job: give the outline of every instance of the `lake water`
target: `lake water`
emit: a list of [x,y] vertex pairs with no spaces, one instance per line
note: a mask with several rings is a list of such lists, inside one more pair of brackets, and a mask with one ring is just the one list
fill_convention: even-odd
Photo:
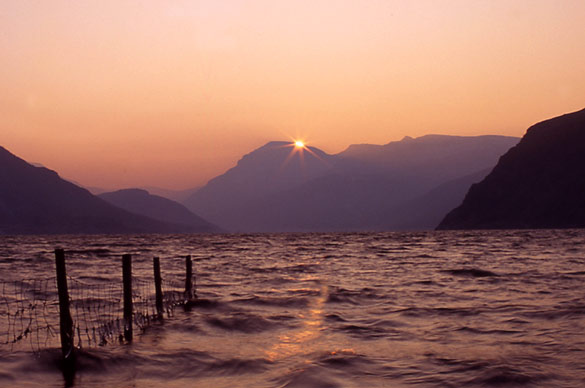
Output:
[[[178,308],[172,316],[137,333],[133,344],[113,344],[84,348],[78,352],[78,367],[71,385],[83,387],[422,387],[585,387],[585,230],[544,230],[526,231],[242,235],[104,236],[46,236],[0,237],[0,280],[43,279],[54,277],[54,248],[65,247],[70,278],[94,284],[121,280],[121,253],[133,253],[135,276],[146,279],[152,274],[152,257],[160,256],[164,278],[182,278],[185,254],[193,256],[199,302],[190,312]],[[62,387],[66,384],[58,367],[61,351],[50,341],[40,351],[32,352],[28,344],[0,345],[0,387]]]

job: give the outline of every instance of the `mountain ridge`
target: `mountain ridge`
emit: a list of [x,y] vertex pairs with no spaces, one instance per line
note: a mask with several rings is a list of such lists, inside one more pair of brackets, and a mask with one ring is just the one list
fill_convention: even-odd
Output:
[[87,190],[61,178],[55,171],[42,167],[36,167],[11,153],[5,147],[0,147],[0,219],[0,234],[76,234],[119,233],[183,233],[188,231],[182,226],[169,224],[131,213],[113,206],[92,194]]
[[[443,183],[493,167],[499,156],[517,142],[518,138],[493,135],[474,137],[439,135],[430,135],[419,138],[405,138],[398,142],[391,142],[384,145],[359,145],[355,148],[350,147],[339,154],[331,155],[311,146],[304,153],[305,161],[312,162],[307,170],[312,173],[302,176],[300,169],[293,170],[293,175],[281,174],[279,167],[288,157],[284,147],[292,147],[292,143],[270,142],[243,156],[236,166],[214,179],[184,204],[194,212],[230,231],[243,232],[329,231],[376,230],[400,229],[402,223],[379,221],[379,215],[383,213],[391,215],[391,209],[423,195]],[[301,167],[301,157],[297,154],[291,159]],[[369,150],[362,155],[353,151],[359,148]],[[262,166],[257,170],[244,168],[255,165]],[[456,191],[461,197],[468,187]],[[221,187],[216,186],[221,181]]]
[[222,230],[188,210],[186,207],[179,203],[163,197],[151,194],[146,189],[132,188],[103,193],[97,196],[113,205],[132,213],[142,215],[152,219],[171,224],[180,225],[194,232],[219,232]]
[[585,115],[585,109],[549,119],[532,125],[518,144],[501,157],[491,173],[482,181],[472,186],[461,204],[450,212],[439,225],[437,229],[485,229],[530,228],[562,228],[585,227],[585,207],[582,200],[585,196]]

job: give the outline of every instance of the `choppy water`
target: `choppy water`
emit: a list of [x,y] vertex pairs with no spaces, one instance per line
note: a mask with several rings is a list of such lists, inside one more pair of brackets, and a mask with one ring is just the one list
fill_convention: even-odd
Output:
[[[164,273],[181,274],[183,262],[177,258],[190,253],[194,258],[199,298],[205,301],[191,311],[177,311],[175,316],[147,329],[130,345],[112,345],[82,351],[74,385],[84,387],[413,387],[585,387],[585,231],[560,231],[439,232],[360,234],[308,234],[179,236],[0,237],[0,268],[2,280],[54,275],[53,250],[58,245],[69,250],[68,268],[70,275],[95,281],[120,279],[120,254],[134,253],[136,271],[146,278],[151,272],[151,257],[160,255]],[[8,351],[0,346],[0,387],[60,387],[65,384],[57,365],[60,353],[55,347],[35,355],[25,350]]]

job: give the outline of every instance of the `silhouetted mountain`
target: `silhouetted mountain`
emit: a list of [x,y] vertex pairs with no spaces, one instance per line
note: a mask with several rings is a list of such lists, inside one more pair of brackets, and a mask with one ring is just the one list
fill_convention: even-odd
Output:
[[492,170],[486,169],[481,171],[444,183],[433,189],[422,196],[413,200],[403,203],[389,212],[383,213],[383,220],[378,224],[386,229],[398,230],[396,229],[407,230],[429,230],[435,228],[448,212],[460,203],[461,203],[471,185],[480,181]]
[[111,191],[110,190],[98,187],[87,186],[79,184],[77,182],[67,179],[69,182],[73,183],[78,186],[87,189],[91,194],[96,195],[98,195],[107,192]]
[[[201,188],[201,186],[183,190],[174,190],[151,186],[144,186],[142,187],[138,187],[138,189],[145,190],[150,194],[155,195],[177,202],[181,203],[190,197],[197,191]],[[121,189],[117,188],[113,189],[106,189],[98,187],[85,186],[78,183],[72,180],[68,180],[76,185],[86,189],[95,195],[99,195],[105,193],[121,190],[133,189],[135,188],[127,188]]]
[[40,167],[35,167],[0,147],[0,234],[57,234],[80,233],[131,233],[188,232],[184,226],[169,224],[131,213],[113,206],[94,196],[88,191],[60,178],[56,172]]
[[149,194],[148,191],[140,189],[125,189],[118,191],[100,194],[99,197],[113,205],[133,213],[141,215],[157,220],[172,224],[180,225],[193,232],[219,232],[220,229],[194,214],[184,206],[176,202],[163,197]]
[[[282,168],[290,150],[285,148],[289,143],[270,143],[246,156],[232,170],[214,180],[186,202],[191,209],[228,230],[246,232],[382,230],[432,228],[455,203],[460,200],[472,182],[462,178],[493,167],[499,156],[517,142],[517,138],[497,136],[462,137],[430,135],[415,139],[408,138],[382,146],[374,145],[351,146],[345,151],[336,155],[328,155],[315,148],[303,153],[306,163],[303,169],[297,154],[288,162],[295,162],[296,169],[285,173]],[[436,188],[436,196],[426,202],[428,214],[418,214],[420,206],[413,205],[415,199],[422,197]],[[440,195],[438,187],[452,180],[451,190],[459,196]],[[409,213],[406,208],[418,211]]]
[[529,128],[519,144],[503,155],[495,168],[483,181],[471,187],[462,204],[447,215],[437,228],[442,229],[574,228],[585,228],[585,110],[576,112],[541,122]]
[[355,171],[360,174],[383,174],[397,177],[414,176],[428,189],[445,182],[492,167],[497,163],[497,158],[518,142],[519,138],[513,137],[486,135],[470,137],[466,136],[428,135],[417,138],[405,137],[400,141],[392,142],[385,145],[353,145],[343,152],[335,156],[337,169],[349,172]]
[[290,142],[271,142],[244,156],[234,167],[223,174],[211,180],[202,188],[184,202],[189,209],[216,224],[221,226],[230,224],[229,219],[233,218],[232,214],[243,207],[250,201],[262,198],[274,193],[292,188],[323,174],[330,169],[329,156],[322,151],[315,148],[309,147],[301,152],[293,147]]
[[174,190],[151,186],[140,187],[140,188],[149,192],[150,194],[155,195],[169,199],[173,201],[181,203],[189,198],[202,187],[200,186],[182,190]]

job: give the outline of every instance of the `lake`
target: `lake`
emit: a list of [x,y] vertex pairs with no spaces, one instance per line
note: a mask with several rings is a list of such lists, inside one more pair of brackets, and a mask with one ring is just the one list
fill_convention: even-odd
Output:
[[[120,292],[104,287],[121,287],[121,254],[132,253],[134,276],[145,282],[152,278],[152,257],[160,257],[163,279],[179,284],[184,278],[184,255],[192,255],[199,301],[190,311],[177,307],[171,315],[136,330],[132,345],[110,341],[102,346],[82,338],[75,375],[68,385],[82,387],[413,387],[585,387],[585,230],[522,230],[514,231],[446,231],[442,232],[220,235],[70,236],[0,236],[0,271],[4,294],[16,293],[14,284],[44,284],[46,294],[54,296],[54,248],[65,248],[70,287],[80,283],[106,290],[103,294],[116,301]],[[66,384],[58,366],[61,354],[56,333],[40,338],[11,341],[23,321],[0,314],[0,332],[5,336],[0,347],[0,387],[62,387]],[[45,304],[47,325],[57,329],[54,304]],[[101,310],[114,315],[117,310],[104,301]],[[16,296],[3,294],[4,304]]]

